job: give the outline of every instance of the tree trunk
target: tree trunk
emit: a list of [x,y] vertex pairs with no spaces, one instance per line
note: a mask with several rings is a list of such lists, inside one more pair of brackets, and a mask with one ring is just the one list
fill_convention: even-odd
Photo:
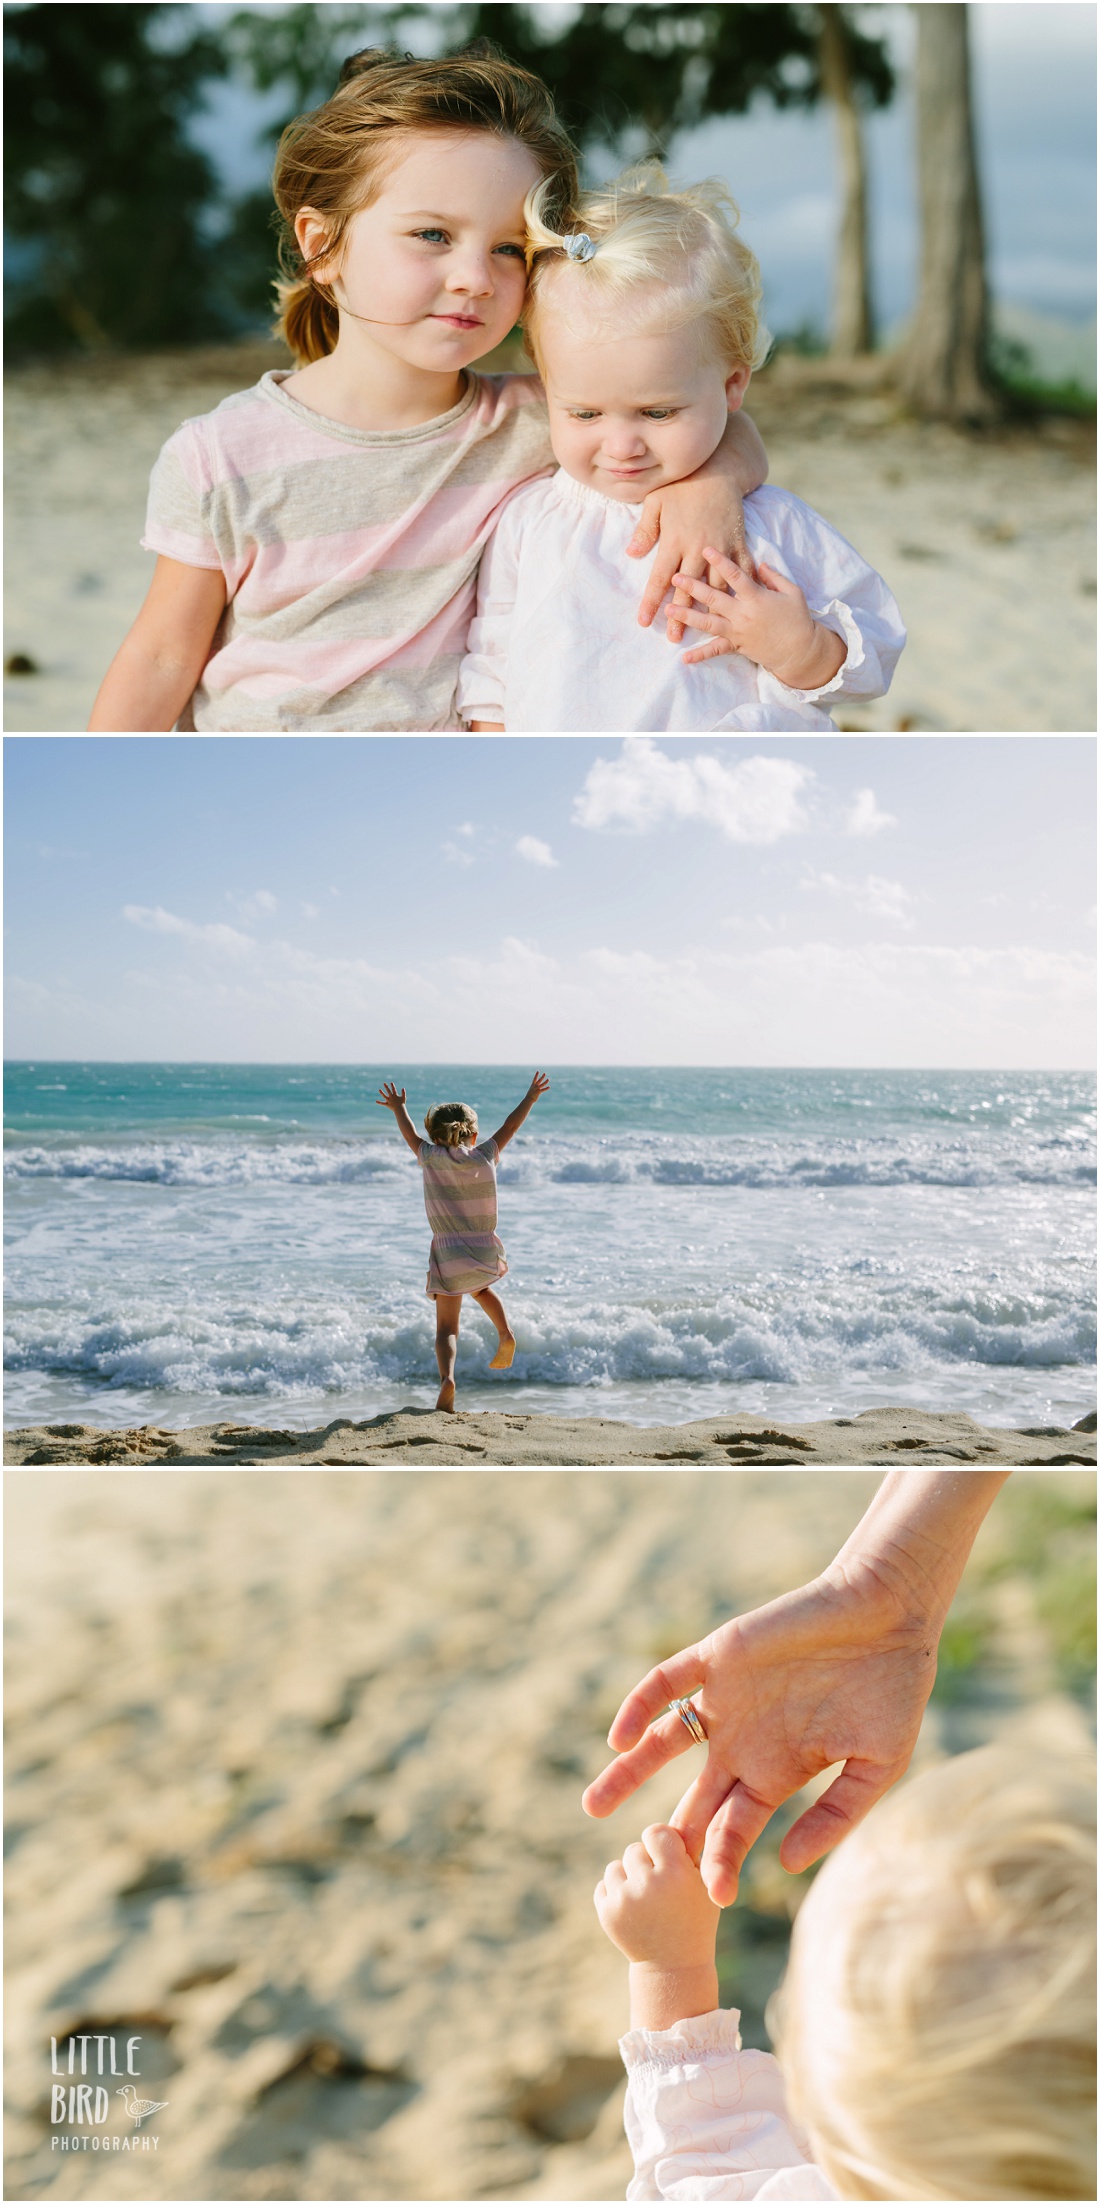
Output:
[[916,314],[900,360],[900,387],[911,406],[922,414],[965,422],[986,420],[998,409],[989,384],[986,361],[988,306],[984,267],[984,243],[971,107],[966,5],[920,4],[917,8],[916,100],[921,239],[920,287]]
[[831,351],[834,357],[848,359],[870,352],[873,340],[867,241],[867,204],[866,171],[860,115],[854,95],[843,9],[838,5],[823,5],[818,8],[819,63],[823,87],[836,115],[843,199],[834,273],[834,297]]

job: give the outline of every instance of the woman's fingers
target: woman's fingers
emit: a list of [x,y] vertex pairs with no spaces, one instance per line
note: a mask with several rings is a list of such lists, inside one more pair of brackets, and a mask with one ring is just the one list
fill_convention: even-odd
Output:
[[824,1793],[803,1813],[784,1837],[779,1854],[781,1864],[789,1873],[799,1873],[833,1849],[861,1820],[882,1795],[898,1780],[908,1764],[908,1757],[886,1769],[882,1765],[849,1760]]
[[672,1656],[647,1674],[622,1703],[608,1732],[608,1743],[612,1749],[621,1752],[636,1744],[649,1723],[676,1699],[688,1696],[706,1682],[707,1666],[699,1646],[691,1646]]
[[735,1779],[727,1759],[711,1750],[705,1765],[678,1803],[670,1819],[670,1824],[679,1831],[695,1863],[699,1863],[708,1826],[729,1795]]
[[731,1905],[736,1897],[740,1871],[748,1851],[770,1819],[774,1806],[749,1791],[742,1783],[737,1782],[707,1829],[700,1864],[702,1878],[713,1901],[720,1906]]
[[648,1729],[640,1743],[605,1769],[584,1792],[581,1803],[585,1812],[594,1818],[604,1818],[612,1813],[658,1770],[690,1747],[693,1741],[685,1725],[674,1713]]

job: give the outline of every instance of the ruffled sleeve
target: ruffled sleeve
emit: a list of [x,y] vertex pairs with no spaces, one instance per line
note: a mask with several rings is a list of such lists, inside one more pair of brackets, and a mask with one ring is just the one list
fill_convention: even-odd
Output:
[[885,582],[827,521],[791,493],[764,488],[745,501],[752,555],[799,585],[814,618],[831,629],[847,644],[847,657],[831,680],[819,688],[804,690],[789,687],[761,668],[758,677],[759,696],[781,707],[849,697],[873,698],[886,694],[907,636],[898,606]]
[[[620,2049],[629,2075],[624,2121],[636,2171],[627,2193],[632,2204],[649,2204],[658,2199],[744,2199],[771,2195],[828,2197],[833,2194],[809,2160],[808,2143],[788,2112],[781,2072],[774,2057],[757,2049],[742,2050],[737,2010],[722,2010],[677,2023],[667,2031],[633,2030],[620,2041]],[[787,2168],[818,2185],[778,2192],[766,2186]]]

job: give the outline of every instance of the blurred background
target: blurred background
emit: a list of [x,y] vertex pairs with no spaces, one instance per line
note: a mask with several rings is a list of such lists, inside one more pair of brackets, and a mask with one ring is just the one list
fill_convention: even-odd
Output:
[[[622,2198],[629,2176],[616,2039],[627,2021],[626,1965],[598,1931],[590,1895],[607,1859],[671,1809],[702,1757],[691,1750],[606,1824],[584,1819],[578,1795],[607,1758],[604,1735],[620,1699],[647,1667],[722,1621],[804,1581],[830,1560],[880,1481],[862,1472],[234,1473],[230,1472],[24,1473],[8,1477],[9,1744],[8,2195],[16,2198]],[[996,1737],[1018,1747],[1087,1748],[1095,1664],[1095,1477],[1057,1470],[1012,1476],[982,1529],[950,1618],[913,1768]],[[50,2037],[71,2034],[141,2039],[141,2091],[163,2107],[146,2124],[159,2146],[144,2155],[63,2154],[50,2148]],[[722,2002],[741,2007],[745,2042],[767,2045],[763,2015],[808,1878],[783,1875],[776,1851],[791,1805],[756,1845],[719,1938]],[[112,2093],[107,2136],[125,2122]]]
[[[601,181],[626,159],[658,151],[677,176],[723,175],[762,265],[776,353],[750,396],[779,481],[818,505],[887,575],[913,636],[891,697],[852,718],[852,727],[1082,731],[1094,727],[1095,13],[1091,6],[984,0],[979,6],[625,5],[71,5],[6,6],[9,541],[6,714],[8,728],[80,731],[102,674],[145,593],[152,562],[138,547],[149,466],[171,429],[286,358],[266,337],[276,248],[267,183],[274,146],[287,119],[329,96],[345,55],[373,42],[427,55],[485,35],[547,79],[582,148],[587,178]],[[524,365],[514,343],[494,365]]]

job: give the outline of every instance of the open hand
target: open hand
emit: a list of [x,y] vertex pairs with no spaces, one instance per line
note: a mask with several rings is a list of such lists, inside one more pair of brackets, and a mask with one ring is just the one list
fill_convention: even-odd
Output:
[[693,600],[688,608],[675,614],[680,625],[704,631],[712,640],[684,654],[683,664],[697,663],[724,654],[741,654],[792,688],[822,687],[831,679],[846,657],[846,645],[833,632],[813,620],[803,592],[795,583],[761,563],[754,582],[733,562],[707,545],[706,555],[722,586],[704,583],[685,570],[674,575],[676,586]]
[[712,1901],[678,1831],[669,1825],[649,1825],[640,1841],[628,1846],[621,1860],[609,1863],[594,1895],[596,1911],[607,1936],[634,1963],[643,1963],[663,1969],[678,1970],[713,1961],[720,1910]]
[[406,1104],[406,1092],[403,1087],[399,1092],[391,1080],[383,1083],[378,1095],[376,1105],[396,1110]]
[[540,1072],[536,1072],[529,1087],[526,1099],[531,1102],[535,1101],[548,1091],[550,1087],[550,1081],[547,1075]]
[[671,1816],[712,1897],[720,1906],[733,1902],[744,1857],[780,1804],[826,1768],[845,1762],[822,1797],[806,1810],[784,1837],[779,1859],[790,1872],[799,1872],[838,1843],[906,1769],[934,1678],[937,1631],[870,1576],[852,1584],[834,1563],[832,1572],[721,1627],[651,1671],[625,1700],[611,1727],[609,1742],[619,1756],[588,1788],[581,1803],[597,1819],[612,1813],[659,1769],[692,1745],[689,1730],[669,1702],[692,1693],[708,1736],[708,1761]]

